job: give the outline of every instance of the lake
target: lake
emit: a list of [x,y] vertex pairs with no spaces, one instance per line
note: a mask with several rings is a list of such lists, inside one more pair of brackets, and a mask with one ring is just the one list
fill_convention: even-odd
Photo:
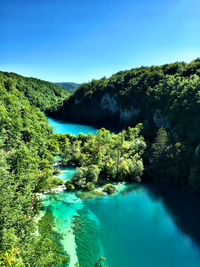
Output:
[[[47,195],[44,201],[44,206],[52,211],[55,221],[55,226],[57,230],[63,237],[62,242],[65,249],[69,254],[71,258],[70,267],[74,265],[77,261],[84,267],[92,267],[99,256],[104,256],[109,267],[200,267],[200,251],[199,247],[200,241],[200,211],[199,209],[200,197],[182,189],[167,185],[124,185],[120,193],[110,196],[91,199],[80,199],[74,193],[58,192],[56,196]],[[96,133],[96,129],[89,126],[72,124],[48,118],[50,125],[55,127],[55,132],[77,134],[80,132],[85,133]],[[64,180],[70,179],[75,172],[75,169],[69,168],[64,168],[61,173],[60,178]]]
[[87,134],[89,134],[90,133],[95,135],[97,130],[97,129],[91,126],[81,125],[83,124],[68,123],[64,121],[55,119],[50,117],[46,116],[49,122],[50,126],[52,126],[54,130],[54,133],[62,133],[60,134],[70,133],[74,135],[76,135],[80,133]]

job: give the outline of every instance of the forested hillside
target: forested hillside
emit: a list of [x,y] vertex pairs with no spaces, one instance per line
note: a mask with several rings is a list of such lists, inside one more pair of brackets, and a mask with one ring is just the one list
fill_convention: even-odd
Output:
[[196,189],[200,190],[200,148],[199,150],[200,139],[200,58],[188,64],[183,62],[159,66],[143,67],[116,73],[109,78],[104,78],[81,85],[78,89],[64,104],[58,112],[53,112],[50,114],[64,118],[69,121],[88,123],[109,128],[126,128],[129,126],[134,126],[138,123],[143,123],[144,128],[143,133],[148,144],[148,147],[145,158],[145,173],[146,179],[151,179],[184,184],[190,183]]
[[74,91],[79,87],[80,87],[81,84],[79,84],[71,82],[56,82],[58,83],[54,83],[70,91]]
[[[53,227],[54,225],[51,213],[47,213],[40,221],[38,227],[34,218],[38,211],[38,202],[37,193],[56,185],[58,181],[53,176],[53,171],[52,166],[56,150],[52,137],[52,130],[49,126],[46,118],[40,110],[30,103],[24,95],[29,95],[31,102],[38,102],[36,104],[44,109],[53,105],[53,98],[51,93],[56,95],[55,87],[48,88],[46,83],[35,79],[27,79],[17,75],[0,73],[0,266],[53,266],[67,261],[69,257],[63,252],[58,234],[54,232]],[[34,93],[34,88],[41,83],[42,90]],[[64,95],[60,94],[60,99],[63,99]],[[49,91],[49,97],[45,94]],[[59,94],[59,89],[56,93]]]
[[14,81],[16,88],[17,89],[24,94],[24,96],[28,98],[31,104],[32,104],[38,107],[42,110],[50,109],[51,110],[55,110],[60,106],[61,106],[64,100],[69,97],[70,93],[68,90],[62,88],[62,87],[49,82],[44,81],[39,79],[33,78],[24,77],[20,75],[13,73],[4,72],[0,72],[1,77],[2,75],[6,78],[10,78]]

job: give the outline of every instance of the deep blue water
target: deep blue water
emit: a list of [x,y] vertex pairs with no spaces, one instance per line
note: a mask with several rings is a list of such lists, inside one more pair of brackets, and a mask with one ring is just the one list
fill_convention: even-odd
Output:
[[[72,193],[61,193],[60,198],[58,193],[58,201],[53,200],[50,205],[57,223],[61,229],[65,229],[67,224],[72,221],[74,214],[78,215],[81,223],[81,229],[75,231],[75,237],[79,262],[84,267],[93,267],[93,258],[96,259],[100,256],[105,256],[109,267],[200,267],[200,250],[198,246],[200,243],[200,198],[190,193],[178,188],[164,185],[160,186],[150,185],[136,187],[127,185],[122,192],[114,196],[83,200],[79,199]],[[57,131],[76,133],[79,130],[86,133],[88,130],[88,126],[80,125],[75,126],[67,123],[56,122],[57,127]],[[71,169],[66,175],[63,179],[69,179],[75,170]],[[55,120],[48,119],[52,127]],[[65,232],[66,243],[68,242]]]

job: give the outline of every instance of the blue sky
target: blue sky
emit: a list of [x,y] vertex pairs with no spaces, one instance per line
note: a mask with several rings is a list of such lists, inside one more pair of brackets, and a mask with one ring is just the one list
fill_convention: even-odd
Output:
[[200,56],[200,0],[95,0],[0,0],[0,70],[15,72],[26,76],[30,76],[52,81],[65,81],[84,82],[110,75],[118,71],[145,65],[158,65],[178,61],[190,61]]

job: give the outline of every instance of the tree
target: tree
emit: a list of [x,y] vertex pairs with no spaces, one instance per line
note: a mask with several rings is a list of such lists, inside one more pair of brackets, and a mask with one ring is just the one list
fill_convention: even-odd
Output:
[[158,130],[155,140],[155,141],[152,145],[152,159],[151,157],[150,161],[163,160],[165,159],[167,146],[167,141],[168,139],[166,130],[162,127]]
[[113,194],[114,192],[115,194],[116,188],[114,185],[110,184],[107,184],[103,187],[103,191],[107,193],[109,195]]

